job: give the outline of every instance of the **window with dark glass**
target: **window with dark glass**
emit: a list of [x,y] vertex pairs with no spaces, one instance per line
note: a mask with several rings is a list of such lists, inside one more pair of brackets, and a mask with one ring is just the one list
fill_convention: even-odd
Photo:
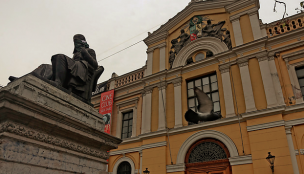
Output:
[[302,67],[300,67],[296,69],[296,72],[300,87],[302,94],[303,98],[304,96],[304,66]]
[[123,162],[119,165],[117,170],[117,174],[131,174],[131,164],[130,166],[129,162],[125,162],[127,161]]
[[126,112],[128,113],[123,113],[122,128],[121,137],[122,139],[129,138],[130,138],[132,134],[132,130],[133,116],[133,112]]
[[194,87],[196,87],[204,91],[213,102],[214,108],[214,112],[218,112],[217,113],[221,111],[220,106],[219,95],[217,77],[215,73],[210,75],[201,77],[193,80],[187,81],[187,90],[188,108],[193,110],[193,111],[197,112],[197,110],[198,102],[194,92]]

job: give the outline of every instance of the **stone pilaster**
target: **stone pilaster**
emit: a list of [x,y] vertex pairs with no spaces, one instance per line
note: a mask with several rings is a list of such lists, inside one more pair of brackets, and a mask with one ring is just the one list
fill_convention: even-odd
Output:
[[278,103],[276,95],[273,81],[271,75],[270,68],[268,60],[268,57],[264,56],[265,57],[258,58],[260,69],[262,77],[264,87],[267,103],[267,108],[270,108],[278,105]]
[[260,39],[262,36],[261,30],[260,23],[258,16],[258,11],[255,11],[251,13],[250,12],[249,16],[252,30],[254,38],[254,40]]
[[232,91],[230,77],[230,65],[228,65],[228,66],[220,68],[222,79],[223,86],[224,98],[225,103],[226,117],[228,117],[235,116],[234,105]]
[[291,161],[292,161],[293,171],[294,174],[299,174],[299,170],[297,161],[295,151],[293,142],[292,138],[292,134],[291,130],[292,126],[288,126],[286,127],[285,127],[287,139],[290,153]]
[[279,106],[280,105],[285,105],[284,99],[282,91],[281,85],[278,74],[276,66],[274,59],[274,56],[270,56],[272,57],[269,57],[269,63],[268,61],[269,66],[272,79],[274,87],[274,92],[275,90],[276,98]]
[[147,61],[147,67],[146,71],[145,76],[148,76],[152,74],[152,70],[153,60],[153,51],[149,51],[148,53],[147,51],[148,56]]
[[159,93],[159,112],[158,116],[159,114],[158,125],[158,130],[164,130],[166,127],[166,115],[165,117],[166,111],[166,83],[160,83],[159,87],[158,85]]
[[241,28],[239,18],[235,19],[231,21],[232,23],[234,34],[234,35],[236,46],[242,45],[243,44],[243,40]]
[[240,71],[242,82],[243,89],[245,101],[246,108],[246,112],[248,112],[255,111],[256,109],[253,92],[252,86],[249,69],[248,64],[248,60],[246,60],[242,62],[239,62]]
[[182,123],[182,117],[183,119],[182,110],[182,101],[181,92],[182,94],[181,87],[182,80],[183,79],[179,78],[174,82],[174,98],[175,102],[174,100],[175,106],[175,124],[174,128],[182,127],[183,126]]
[[145,89],[145,94],[143,96],[143,104],[142,121],[142,134],[151,132],[151,117],[152,111],[151,113],[152,105],[152,89]]

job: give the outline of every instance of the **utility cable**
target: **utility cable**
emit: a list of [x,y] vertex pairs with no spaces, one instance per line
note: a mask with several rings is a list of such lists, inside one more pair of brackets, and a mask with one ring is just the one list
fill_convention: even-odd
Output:
[[99,62],[106,59],[110,58],[110,57],[115,55],[133,46],[138,44],[139,43],[143,41],[143,40],[137,42],[136,43],[129,46],[128,47],[121,50],[113,54],[102,59],[96,62]]
[[[154,28],[161,25],[162,24],[159,24],[153,27],[148,30],[145,30],[147,31],[141,33],[141,34],[135,36],[117,45],[105,51],[102,52],[104,53],[117,47],[129,41],[130,40],[131,40],[139,36],[140,35],[141,35],[147,32],[148,31],[149,31]],[[128,46],[128,47],[121,50],[113,54],[102,59],[96,62],[99,62],[106,59],[119,53],[133,46],[138,44],[139,43],[143,41],[142,39],[141,41],[135,42],[137,43],[130,45],[132,46]]]
[[[241,125],[240,122],[240,116],[238,108],[238,105],[236,97],[236,93],[235,89],[234,80],[232,73],[232,69],[230,73],[229,71],[230,77],[231,75],[232,82],[234,93],[234,97],[236,104],[237,114],[238,120],[240,131],[241,138],[242,144],[243,155],[245,155],[244,148],[243,138]],[[229,59],[229,65],[230,63],[230,57]]]
[[[170,153],[171,165],[173,165],[172,157],[170,144],[169,133],[169,128],[167,126],[167,120],[165,106],[163,94],[163,90],[161,88],[162,99],[164,112],[165,118],[165,126],[168,139],[169,151]],[[160,80],[160,85],[162,82],[160,78]]]

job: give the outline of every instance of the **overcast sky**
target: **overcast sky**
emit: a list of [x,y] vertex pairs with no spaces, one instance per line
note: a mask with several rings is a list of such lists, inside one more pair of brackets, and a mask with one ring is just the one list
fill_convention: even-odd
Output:
[[[30,72],[41,64],[51,64],[50,59],[52,55],[60,53],[72,57],[73,45],[73,35],[79,33],[85,35],[87,41],[92,49],[94,49],[97,55],[97,60],[100,60],[137,42],[147,37],[147,31],[152,32],[186,7],[190,0],[85,0],[0,0],[0,84],[5,86],[8,82],[8,77],[11,75],[18,77]],[[139,68],[145,65],[147,47],[142,41],[141,43],[98,63],[106,68],[99,81],[100,82],[108,80],[113,72],[121,75]],[[273,12],[274,0],[260,0],[260,17],[265,24],[282,18],[284,6],[280,4],[277,5],[277,13]],[[280,0],[287,3],[287,12],[290,16],[296,14],[295,8],[298,7],[301,0]]]

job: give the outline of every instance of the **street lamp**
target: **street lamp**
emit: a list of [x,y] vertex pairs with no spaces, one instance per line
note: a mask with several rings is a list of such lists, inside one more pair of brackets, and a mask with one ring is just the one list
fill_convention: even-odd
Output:
[[142,172],[145,174],[150,174],[150,170],[149,172],[147,167],[145,171]]
[[274,166],[275,156],[271,155],[271,152],[268,152],[268,157],[267,155],[266,160],[270,163],[270,167],[272,171],[273,174],[274,172]]

